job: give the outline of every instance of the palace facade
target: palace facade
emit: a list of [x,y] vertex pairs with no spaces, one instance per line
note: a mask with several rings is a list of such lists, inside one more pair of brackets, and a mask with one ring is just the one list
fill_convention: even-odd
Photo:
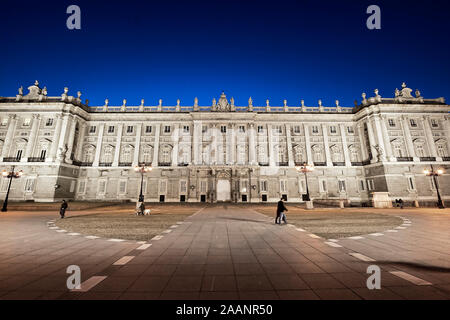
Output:
[[[430,205],[436,202],[436,186],[432,179],[424,174],[424,169],[444,169],[445,173],[437,179],[443,200],[450,200],[450,132],[449,107],[443,98],[425,100],[417,89],[414,94],[404,83],[391,98],[382,98],[377,89],[373,97],[362,96],[362,101],[351,108],[340,106],[339,101],[332,107],[323,106],[320,100],[317,106],[288,106],[287,101],[281,106],[271,106],[268,100],[265,106],[254,106],[251,97],[247,106],[236,106],[233,98],[228,99],[224,93],[209,106],[200,106],[197,98],[192,106],[182,106],[179,100],[175,106],[164,106],[160,99],[158,106],[128,106],[125,99],[122,106],[110,106],[107,99],[104,106],[92,107],[81,101],[81,93],[70,97],[67,87],[59,98],[47,96],[47,90],[36,81],[24,95],[22,87],[16,97],[0,97],[0,169],[10,171],[12,167],[25,173],[22,177],[13,181],[9,198],[16,201],[54,202],[63,199],[93,201],[137,201],[141,185],[141,174],[134,167],[145,165],[153,169],[143,176],[143,192],[146,202],[276,202],[283,196],[290,202],[302,202],[307,186],[313,200],[327,202],[345,200],[349,204],[370,204],[373,198],[381,194],[390,198]],[[314,166],[314,171],[304,174],[295,169],[305,163]],[[0,199],[6,195],[9,180],[2,178],[0,186]]]

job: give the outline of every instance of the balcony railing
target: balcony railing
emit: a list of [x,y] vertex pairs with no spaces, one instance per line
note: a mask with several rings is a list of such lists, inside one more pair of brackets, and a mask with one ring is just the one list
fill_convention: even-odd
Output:
[[345,162],[333,162],[333,166],[345,166]]
[[151,162],[139,162],[139,166],[145,166],[149,167],[153,165],[152,164]]
[[363,166],[363,162],[352,162],[352,164],[351,162],[352,166]]
[[288,166],[288,162],[277,162],[276,165],[279,166]]
[[182,167],[186,167],[189,166],[189,163],[179,163],[178,166]]
[[93,162],[81,162],[80,165],[82,167],[91,167],[93,166]]
[[157,164],[161,167],[170,167],[171,165],[171,163],[169,162],[160,162]]
[[263,167],[268,166],[269,166],[269,163],[267,162],[259,162],[259,166],[265,166]]
[[98,164],[100,165],[98,166],[103,167],[110,167],[112,166],[112,162],[102,162]]
[[28,160],[28,162],[37,163],[41,162],[45,162],[45,158],[35,157],[29,157]]
[[420,161],[423,162],[435,162],[436,160],[436,158],[434,157],[420,157]]
[[443,162],[444,161],[446,161],[450,162],[450,157],[442,157]]
[[132,163],[130,162],[119,162],[119,167],[131,167],[132,165]]
[[5,157],[3,160],[3,162],[20,162],[21,158],[13,157]]
[[73,160],[72,163],[73,165],[78,166],[82,166],[82,162],[81,161]]
[[372,162],[370,160],[366,160],[362,162],[362,165],[365,166],[370,164]]
[[397,161],[400,162],[413,162],[413,158],[411,157],[397,157]]
[[318,166],[316,167],[321,166],[326,166],[326,162],[314,162],[314,166]]

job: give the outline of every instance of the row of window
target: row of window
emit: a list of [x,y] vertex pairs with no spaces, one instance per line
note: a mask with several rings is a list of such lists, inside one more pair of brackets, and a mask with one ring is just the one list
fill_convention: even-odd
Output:
[[[397,125],[394,119],[388,119],[388,121],[389,127],[393,128],[397,127]],[[439,126],[439,122],[435,119],[431,119],[431,127],[436,128],[440,127]],[[410,125],[412,128],[416,128],[418,127],[418,123],[417,123],[416,119],[410,119]]]

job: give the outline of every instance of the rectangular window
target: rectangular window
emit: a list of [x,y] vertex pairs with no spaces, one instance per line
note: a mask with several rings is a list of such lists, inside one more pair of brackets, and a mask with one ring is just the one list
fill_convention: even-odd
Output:
[[395,121],[393,119],[390,119],[389,118],[388,123],[390,127],[396,127]]
[[126,193],[127,181],[125,180],[121,180],[119,183],[119,194],[124,195]]
[[239,126],[239,131],[240,133],[244,133],[245,131],[245,126]]
[[417,127],[417,123],[414,119],[410,119],[411,128],[412,127]]
[[134,127],[132,126],[127,126],[127,133],[133,133]]
[[227,131],[227,127],[226,126],[222,126],[220,127],[221,133],[226,133]]
[[338,182],[339,192],[346,192],[346,185],[344,180],[339,180]]
[[152,133],[152,126],[146,126],[146,131],[144,132],[148,133]]
[[98,193],[102,195],[104,195],[106,192],[106,181],[104,180],[100,180],[98,186]]
[[263,180],[261,181],[260,182],[260,188],[261,192],[267,192],[267,181]]
[[274,126],[274,131],[275,133],[280,134],[282,133],[282,127],[278,125],[276,126]]
[[78,192],[79,194],[83,194],[85,193],[86,183],[85,181],[80,181],[78,187]]
[[312,126],[312,133],[317,134],[319,131],[318,126]]
[[96,133],[96,126],[90,126],[89,131],[89,133],[93,133],[91,134]]
[[360,180],[360,191],[365,191],[365,185],[364,180]]
[[164,133],[170,133],[171,131],[171,126],[165,126],[164,129]]
[[347,130],[349,134],[353,134],[354,132],[354,128],[352,127],[347,127]]
[[320,190],[320,192],[327,192],[327,181],[325,180],[321,180],[319,184]]
[[23,125],[23,126],[28,127],[30,124],[31,123],[31,119],[30,118],[26,118],[25,120],[24,118]]
[[186,194],[187,192],[187,181],[185,180],[181,180],[180,183],[180,194]]
[[246,180],[241,180],[241,192],[244,193],[248,192],[249,191],[248,186],[248,181]]
[[113,126],[109,126],[108,129],[108,133],[114,133],[115,129],[115,127]]
[[48,151],[44,150],[41,150],[40,157],[41,160],[44,160],[46,157],[46,152]]
[[330,126],[330,132],[333,134],[337,133],[337,131],[336,126]]
[[49,127],[53,125],[53,120],[54,122],[53,118],[49,118],[48,120],[47,118],[46,125],[48,127]]
[[208,131],[208,127],[206,126],[202,126],[202,133],[206,133]]
[[413,191],[414,189],[415,191],[415,186],[414,182],[413,177],[408,177],[408,186],[409,190]]
[[183,132],[185,133],[189,133],[190,131],[190,127],[188,126],[183,126]]
[[166,193],[167,185],[167,181],[163,180],[160,180],[159,190],[160,194],[164,194]]
[[25,185],[25,192],[34,192],[34,188],[36,179],[32,178],[28,179],[27,178]]
[[294,133],[295,133],[297,134],[301,132],[300,127],[301,126],[294,126]]
[[3,126],[6,126],[8,123],[8,118],[3,118],[1,122],[2,127]]
[[437,120],[433,119],[431,121],[431,125],[434,129],[435,128],[439,127],[438,122]]
[[207,191],[207,181],[201,181],[200,184],[200,192],[202,193],[206,193]]
[[5,193],[6,192],[7,192],[9,181],[9,179],[2,179],[0,180],[1,186],[1,192]]
[[76,181],[71,181],[70,187],[70,191],[68,192],[73,193],[75,191]]
[[258,134],[259,133],[263,133],[264,131],[264,127],[262,126],[258,126],[257,129]]
[[367,187],[369,191],[373,191],[375,188],[373,179],[369,179],[368,181],[367,179]]
[[285,180],[280,180],[280,191],[281,193],[285,193],[287,190],[287,181]]

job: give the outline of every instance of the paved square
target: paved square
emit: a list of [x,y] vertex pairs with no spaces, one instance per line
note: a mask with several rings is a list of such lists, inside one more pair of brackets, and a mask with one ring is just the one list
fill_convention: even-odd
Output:
[[[450,210],[388,210],[387,214],[401,216],[408,227],[392,232],[382,232],[377,235],[363,235],[357,238],[346,238],[332,241],[340,246],[331,246],[328,240],[287,225],[274,225],[272,218],[256,212],[249,207],[228,205],[224,206],[218,205],[204,208],[181,223],[169,233],[162,233],[160,239],[145,243],[133,241],[112,242],[107,239],[56,232],[46,223],[55,217],[47,212],[9,212],[0,216],[0,299],[252,299],[450,299],[450,239],[448,232],[450,225]],[[87,284],[81,291],[69,291],[66,286],[66,269],[70,264],[81,267],[82,282]],[[366,272],[369,264],[381,267],[381,290],[369,290],[365,283],[369,276]]]

